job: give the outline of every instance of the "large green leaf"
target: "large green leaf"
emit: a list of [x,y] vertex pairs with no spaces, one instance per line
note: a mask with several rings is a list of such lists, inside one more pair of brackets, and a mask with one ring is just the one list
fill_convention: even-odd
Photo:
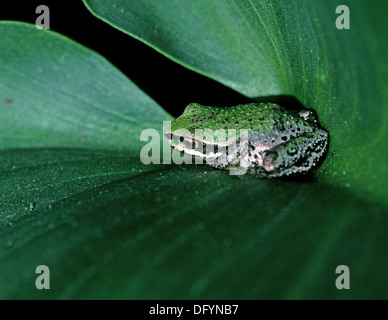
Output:
[[144,143],[139,140],[140,132],[146,128],[162,128],[161,121],[172,119],[168,114],[102,57],[59,35],[55,35],[45,30],[39,31],[34,27],[8,22],[3,22],[0,27],[1,40],[0,65],[1,123],[0,148],[52,146],[113,149],[119,149],[136,151]]
[[[323,1],[300,0],[296,1],[222,0],[175,1],[165,0],[114,1],[108,0],[84,0],[89,9],[97,16],[123,31],[143,41],[179,63],[203,74],[211,77],[250,97],[281,95],[293,95],[306,107],[316,109],[321,122],[331,135],[331,149],[337,156],[328,158],[318,173],[319,178],[332,185],[346,187],[361,197],[388,204],[387,190],[385,178],[388,174],[387,158],[388,154],[388,90],[388,61],[386,51],[381,45],[388,36],[388,25],[384,17],[388,14],[388,5],[385,0],[376,2],[327,0]],[[336,6],[348,4],[350,11],[350,30],[340,30],[336,28]]]
[[[323,122],[332,135],[332,148],[338,155],[329,157],[315,177],[303,180],[259,180],[250,176],[234,177],[225,172],[201,166],[142,165],[139,158],[140,149],[146,143],[139,140],[140,131],[149,127],[161,130],[162,121],[171,118],[103,58],[59,35],[19,23],[1,22],[0,27],[0,99],[5,102],[0,107],[1,214],[0,221],[0,298],[346,298],[380,298],[386,296],[388,285],[386,250],[388,220],[386,203],[382,198],[385,192],[382,174],[387,170],[381,157],[387,150],[382,141],[386,132],[383,104],[385,91],[378,91],[367,99],[381,102],[376,111],[380,115],[375,127],[362,136],[352,131],[357,121],[367,128],[369,118],[359,121],[356,107],[343,103],[347,90],[333,99],[332,92],[338,88],[328,80],[331,90],[322,92],[316,81],[316,107]],[[35,288],[35,267],[42,264],[50,266],[52,289],[40,291]],[[190,12],[196,13],[198,21],[207,22],[209,9],[223,6],[218,2],[193,9],[194,2],[178,1],[175,6],[185,5],[188,21]],[[335,288],[336,266],[346,264],[351,270],[351,290],[339,290]],[[365,87],[381,82],[387,69],[374,67],[374,78],[363,69],[370,67],[368,59],[353,74],[365,75]],[[369,22],[363,22],[367,31],[376,28],[376,35],[365,40],[373,51],[378,45],[379,27]],[[288,28],[290,35],[303,17],[298,10],[288,12],[284,9],[284,16],[294,16],[296,26]],[[155,2],[149,1],[145,17],[159,17]],[[331,16],[327,10],[307,4],[304,10],[315,10],[319,17]],[[132,1],[119,4],[112,2],[105,8],[116,7],[124,15]],[[361,168],[352,168],[366,151],[371,159]],[[170,7],[168,19],[179,21],[183,12]],[[184,51],[177,38],[164,38],[171,46]],[[259,95],[291,93],[279,87],[279,92],[264,89]],[[348,122],[347,134],[341,133],[339,120]],[[347,72],[343,81],[353,88],[353,80]],[[361,97],[355,90],[348,101],[352,103]],[[355,112],[344,117],[339,105]],[[384,61],[381,55],[370,61],[376,66]],[[193,32],[181,32],[189,44]],[[329,48],[321,32],[318,44]],[[162,29],[161,25],[149,30],[160,36]],[[322,99],[341,102],[323,106]],[[224,14],[234,8],[226,0]],[[280,72],[271,81],[285,81]],[[294,90],[305,89],[303,80]],[[218,30],[220,38],[228,23]],[[178,25],[186,31],[187,21]],[[132,11],[141,22],[143,15]],[[257,16],[257,12],[248,10],[246,14]],[[356,148],[353,141],[357,138],[361,144]],[[169,21],[169,28],[179,29]],[[366,184],[357,183],[364,176]],[[249,3],[237,0],[234,5]],[[138,23],[139,30],[148,24]],[[370,168],[373,159],[378,165]],[[354,61],[348,52],[347,60]],[[274,72],[271,66],[266,72]]]
[[[385,271],[388,265],[382,246],[387,240],[387,220],[381,208],[362,201],[340,189],[313,183],[258,180],[247,177],[233,179],[228,174],[213,170],[206,172],[201,168],[180,169],[162,166],[142,175],[134,176],[76,194],[49,207],[37,209],[35,214],[2,231],[0,246],[2,297],[25,298],[130,298],[134,299],[189,298],[239,299],[272,298],[378,298],[387,293],[388,276]],[[49,266],[52,274],[51,289],[45,293],[34,289],[34,267],[41,264]],[[351,291],[341,291],[335,288],[336,267],[343,264],[348,265],[351,271]],[[45,153],[46,159],[57,159],[57,151]],[[321,210],[310,210],[317,207]]]

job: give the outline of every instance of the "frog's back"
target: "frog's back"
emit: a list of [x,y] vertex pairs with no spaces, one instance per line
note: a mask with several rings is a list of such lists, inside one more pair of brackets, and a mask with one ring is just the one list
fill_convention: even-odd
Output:
[[214,131],[220,129],[226,129],[224,130],[234,129],[239,130],[244,129],[258,131],[265,134],[270,132],[275,122],[280,120],[285,109],[275,104],[261,103],[254,103],[229,107],[213,107],[203,106],[199,104],[193,103],[187,107],[182,115],[176,120],[172,122],[172,131],[183,128],[193,132],[196,129],[209,129]]
[[268,147],[273,146],[306,133],[312,132],[315,126],[314,121],[307,123],[307,121],[300,116],[297,111],[288,111],[276,104],[272,103],[254,103],[239,105],[231,107],[214,107],[204,106],[196,103],[192,103],[187,107],[182,115],[171,123],[171,131],[184,128],[189,131],[194,135],[195,130],[201,129],[202,130],[210,129],[214,132],[220,129],[225,130],[227,138],[229,130],[235,129],[237,138],[240,134],[241,130],[248,130],[248,135],[251,140],[267,144]]

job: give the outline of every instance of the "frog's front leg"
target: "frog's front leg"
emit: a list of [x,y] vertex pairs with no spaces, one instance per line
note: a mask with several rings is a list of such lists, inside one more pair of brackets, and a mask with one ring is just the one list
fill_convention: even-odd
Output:
[[263,176],[276,177],[298,173],[304,173],[308,171],[318,163],[318,161],[327,148],[328,140],[328,135],[326,131],[322,130],[317,130],[316,132],[306,133],[301,136],[292,139],[276,146],[275,147],[261,152],[262,158],[262,166],[256,167],[257,174]]
[[230,174],[235,175],[241,175],[246,173],[247,169],[251,164],[247,161],[247,157],[249,150],[249,143],[247,138],[239,139],[228,144],[223,146],[218,146],[216,150],[221,155],[216,158],[211,160],[210,162],[208,158],[206,163],[216,168],[220,169],[224,169],[231,170]]
[[245,138],[234,142],[228,145],[225,152],[222,157],[217,158],[213,166],[217,168],[222,168],[230,171],[230,175],[244,175],[251,166],[251,164],[248,160],[248,155],[250,148],[248,140],[249,139]]

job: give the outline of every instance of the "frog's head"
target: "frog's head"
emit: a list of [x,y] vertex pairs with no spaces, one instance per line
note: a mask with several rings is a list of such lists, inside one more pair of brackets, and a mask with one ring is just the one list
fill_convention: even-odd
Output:
[[217,116],[217,108],[204,106],[197,103],[190,103],[186,108],[181,116],[171,122],[171,131],[173,132],[179,129],[183,128],[193,133],[197,129],[203,128],[205,124],[207,124]]
[[[165,130],[165,135],[170,145],[177,150],[194,156],[207,157],[209,156],[209,147],[211,146],[214,151],[210,153],[214,156],[217,156],[218,144],[213,143],[214,139],[212,135],[213,131],[216,127],[212,125],[212,121],[217,117],[217,108],[204,106],[197,103],[192,103],[187,106],[183,114],[179,117],[171,122],[171,123]],[[205,131],[205,136],[202,134],[198,134],[199,130],[202,133],[204,128],[211,130],[207,133]],[[208,148],[208,154],[206,154],[206,148]]]

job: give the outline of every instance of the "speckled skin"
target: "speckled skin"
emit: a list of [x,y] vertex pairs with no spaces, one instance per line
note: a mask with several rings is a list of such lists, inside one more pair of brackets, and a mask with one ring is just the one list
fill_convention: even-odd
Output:
[[[230,168],[240,167],[260,177],[278,177],[300,173],[305,173],[313,169],[327,149],[329,138],[328,133],[319,126],[314,112],[309,110],[295,111],[289,111],[273,103],[254,103],[223,108],[204,106],[194,103],[188,106],[180,117],[173,121],[165,133],[170,145],[180,151],[205,158],[210,165],[217,168]],[[226,140],[209,139],[205,136],[194,133],[199,129],[203,130],[209,129],[214,131],[225,128]],[[248,130],[248,139],[244,139],[242,134],[240,140],[240,133],[242,129]],[[228,133],[230,129],[236,129],[235,140]],[[180,133],[178,129],[185,129],[190,132]],[[216,150],[212,153],[208,150]]]

